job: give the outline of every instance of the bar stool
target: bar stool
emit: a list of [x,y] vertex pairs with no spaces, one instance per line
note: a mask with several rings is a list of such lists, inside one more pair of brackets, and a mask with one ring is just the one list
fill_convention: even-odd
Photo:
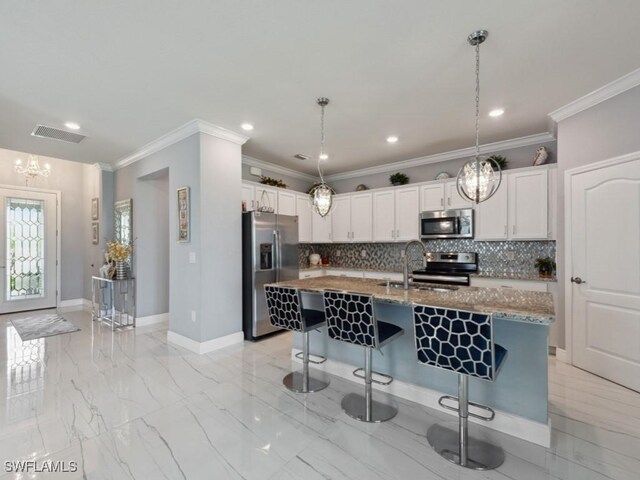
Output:
[[[487,470],[496,468],[504,462],[504,453],[501,448],[483,441],[468,438],[468,416],[487,421],[493,420],[495,413],[491,408],[468,401],[468,380],[470,376],[493,382],[507,355],[506,349],[494,343],[492,315],[488,314],[413,304],[413,310],[417,356],[420,363],[445,369],[458,374],[458,397],[444,396],[439,399],[439,404],[444,408],[458,412],[458,432],[440,425],[433,425],[428,429],[427,438],[433,449],[446,459],[463,467],[478,470]],[[469,413],[469,404],[487,412],[487,416]],[[457,408],[445,404],[443,400],[452,400],[458,404]]]
[[265,286],[265,291],[270,323],[276,327],[302,333],[303,344],[302,349],[295,357],[302,359],[303,367],[302,372],[292,372],[283,377],[283,384],[290,390],[297,393],[313,393],[326,388],[329,384],[328,380],[312,377],[309,373],[309,363],[320,364],[325,362],[325,357],[320,361],[309,360],[309,331],[322,327],[325,323],[325,317],[322,311],[307,309],[303,309],[300,293],[297,289],[293,288],[270,286]]
[[328,334],[331,338],[364,347],[364,368],[359,368],[353,371],[353,375],[365,380],[365,396],[353,393],[344,396],[341,405],[343,409],[349,416],[361,421],[377,423],[391,419],[396,415],[398,410],[395,406],[372,400],[372,383],[383,385],[388,385],[394,380],[391,376],[374,372],[387,380],[386,381],[372,380],[372,350],[381,348],[388,343],[399,337],[404,333],[403,329],[395,325],[374,319],[373,296],[327,290],[323,295]]

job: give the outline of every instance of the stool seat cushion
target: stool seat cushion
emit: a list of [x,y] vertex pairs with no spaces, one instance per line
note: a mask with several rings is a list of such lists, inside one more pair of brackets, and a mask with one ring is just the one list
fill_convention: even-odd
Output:
[[303,309],[303,318],[306,325],[306,330],[317,328],[326,322],[325,315],[323,311],[316,310],[310,309]]
[[386,341],[395,336],[404,332],[402,328],[394,324],[382,321],[378,321],[377,324],[378,328],[379,344],[383,344]]

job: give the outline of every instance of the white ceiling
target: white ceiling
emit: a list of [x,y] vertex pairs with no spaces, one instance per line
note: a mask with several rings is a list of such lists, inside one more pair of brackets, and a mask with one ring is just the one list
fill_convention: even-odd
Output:
[[[470,146],[474,140],[474,52],[465,39],[472,30],[485,27],[491,34],[482,48],[482,144],[550,130],[548,112],[640,67],[637,31],[640,3],[636,0],[608,2],[597,0],[485,0],[481,1],[389,0],[166,1],[133,0],[98,2],[0,2],[0,147],[79,161],[115,163],[139,147],[196,117],[237,132],[246,120],[256,125],[243,152],[250,156],[313,174],[316,162],[293,160],[293,153],[318,153],[319,108],[314,103],[318,96],[328,96],[332,102],[327,108],[327,174],[346,171]],[[69,120],[79,123],[88,138],[77,146],[29,136],[36,122],[59,127]],[[485,114],[496,105],[506,108],[505,116],[491,120]],[[393,146],[384,141],[390,133],[401,139]]]

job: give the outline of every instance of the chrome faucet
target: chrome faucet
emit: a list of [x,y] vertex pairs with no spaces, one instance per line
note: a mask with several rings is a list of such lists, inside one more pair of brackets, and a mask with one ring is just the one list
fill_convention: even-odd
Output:
[[422,248],[423,256],[426,254],[426,249],[424,245],[421,240],[414,239],[406,243],[403,250],[402,254],[404,263],[403,266],[403,286],[405,290],[409,290],[409,282],[408,261],[407,249],[413,244],[417,244]]

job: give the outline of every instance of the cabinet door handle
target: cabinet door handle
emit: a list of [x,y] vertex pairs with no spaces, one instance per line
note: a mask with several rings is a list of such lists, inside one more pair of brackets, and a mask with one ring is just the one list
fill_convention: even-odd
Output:
[[504,228],[504,235],[506,236],[508,232],[507,227],[507,225],[505,225]]
[[395,238],[395,232],[392,228],[391,234],[392,238]]
[[515,234],[516,232],[516,225],[514,224],[512,228],[512,234]]
[[447,202],[450,207],[451,204],[451,197],[448,197],[448,198]]
[[396,230],[396,238],[399,238],[400,236],[400,234],[399,230],[400,229]]
[[442,196],[440,200],[441,200],[441,206],[444,206],[444,199]]

